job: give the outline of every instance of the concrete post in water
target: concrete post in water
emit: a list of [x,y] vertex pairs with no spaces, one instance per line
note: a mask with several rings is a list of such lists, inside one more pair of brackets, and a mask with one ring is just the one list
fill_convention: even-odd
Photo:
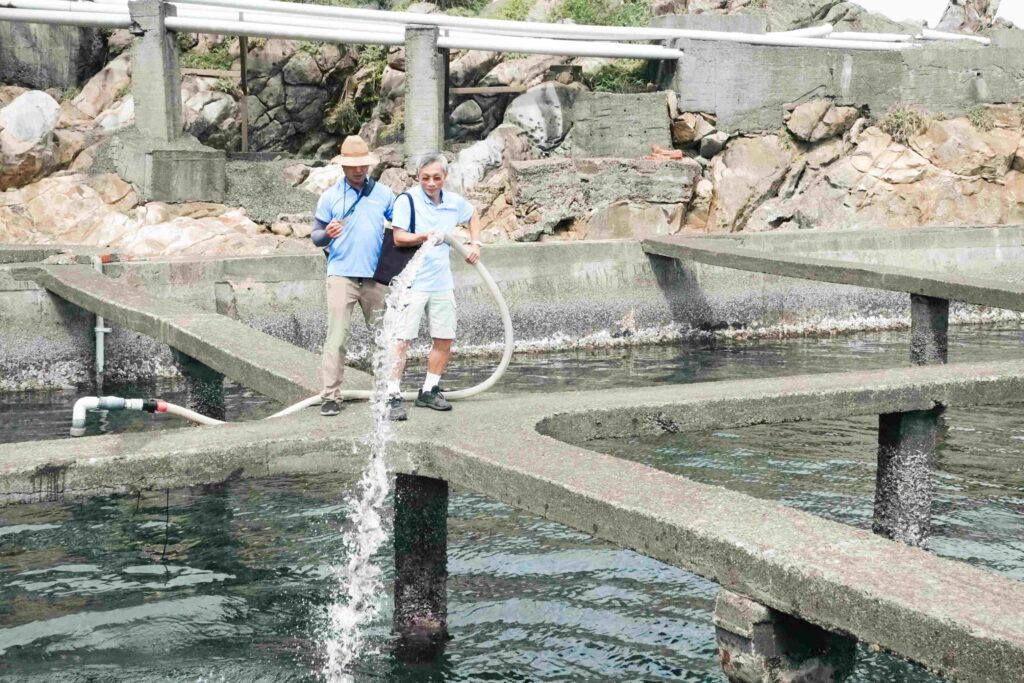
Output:
[[184,376],[186,383],[186,407],[201,414],[220,420],[225,420],[225,410],[223,388],[223,375],[207,366],[201,362],[175,349],[172,349],[174,360],[179,370]]
[[939,406],[931,410],[883,414],[879,416],[878,454],[873,529],[875,533],[913,546],[926,547],[930,534],[931,508],[933,493],[932,475],[935,459],[935,444],[939,420],[944,408]]
[[399,473],[396,477],[394,527],[395,561],[394,615],[393,628],[398,638],[399,657],[416,660],[434,657],[442,651],[448,638],[446,590],[447,574],[447,527],[448,483],[443,480]]
[[775,683],[779,681],[813,681],[817,683],[831,683],[845,680],[855,666],[856,642],[780,612],[723,588],[717,598],[713,617],[721,664],[726,675],[732,683]]
[[911,362],[916,365],[946,364],[948,355],[948,324],[949,300],[911,294]]
[[418,156],[428,152],[441,150],[444,137],[444,71],[437,45],[439,30],[437,26],[411,25],[405,27],[406,72],[405,117],[405,146],[406,166],[411,170]]
[[178,61],[178,51],[173,35],[166,30],[164,23],[165,16],[174,10],[162,0],[132,0],[128,3],[129,13],[134,25],[132,29],[136,36],[132,53],[132,89],[135,111],[135,127],[140,133],[148,138],[166,142],[172,141],[182,135],[181,101],[180,90],[181,85]]

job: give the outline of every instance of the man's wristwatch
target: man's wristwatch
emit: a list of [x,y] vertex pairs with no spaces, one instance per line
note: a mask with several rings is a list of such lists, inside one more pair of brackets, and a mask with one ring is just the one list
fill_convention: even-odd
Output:
[[471,240],[466,242],[467,245],[472,246],[482,247],[483,243],[479,240]]

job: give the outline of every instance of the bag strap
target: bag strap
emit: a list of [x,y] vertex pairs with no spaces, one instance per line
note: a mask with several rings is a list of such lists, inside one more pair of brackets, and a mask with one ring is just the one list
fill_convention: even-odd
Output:
[[415,215],[415,207],[413,198],[410,193],[407,192],[402,194],[407,197],[409,201],[410,209],[410,218],[408,230],[411,233],[415,233],[415,224],[416,220]]
[[355,210],[362,198],[368,196],[372,193],[376,183],[373,178],[367,177],[353,205],[347,209],[342,217],[344,219],[349,217]]

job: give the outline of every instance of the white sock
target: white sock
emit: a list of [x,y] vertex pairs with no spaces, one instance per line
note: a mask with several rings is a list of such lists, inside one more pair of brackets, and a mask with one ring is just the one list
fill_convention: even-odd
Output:
[[387,387],[387,392],[389,396],[400,393],[400,379],[392,379],[388,380]]
[[423,392],[428,392],[436,386],[440,385],[440,374],[434,374],[427,372],[422,389]]

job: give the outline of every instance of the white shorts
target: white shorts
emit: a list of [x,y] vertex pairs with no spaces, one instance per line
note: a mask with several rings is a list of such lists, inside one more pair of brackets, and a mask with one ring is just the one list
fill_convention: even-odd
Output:
[[403,340],[414,340],[418,335],[420,324],[424,311],[427,313],[431,338],[444,339],[454,339],[456,330],[456,307],[453,289],[435,292],[426,292],[412,291],[408,293],[408,302],[403,314],[403,318],[398,337]]

